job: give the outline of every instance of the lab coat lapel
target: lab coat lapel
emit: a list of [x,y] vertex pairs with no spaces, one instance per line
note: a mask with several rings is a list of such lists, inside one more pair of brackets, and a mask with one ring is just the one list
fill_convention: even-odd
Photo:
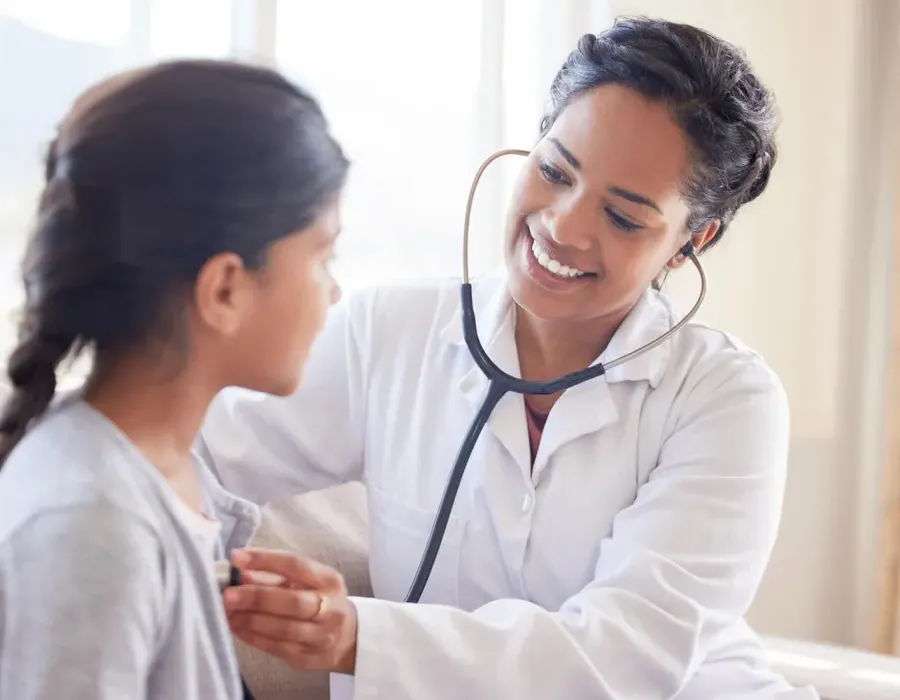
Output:
[[[581,437],[601,430],[619,421],[619,411],[614,399],[615,385],[622,382],[647,381],[652,388],[661,378],[669,353],[669,343],[665,343],[609,371],[606,375],[569,389],[557,402],[550,413],[544,429],[534,467],[535,478],[558,449]],[[609,362],[655,339],[670,328],[670,318],[665,306],[653,291],[648,291],[639,300],[635,307],[619,328],[602,354],[595,362]]]
[[533,470],[536,478],[552,455],[563,446],[581,437],[598,431],[617,422],[619,418],[619,413],[611,394],[610,387],[603,377],[598,377],[587,383],[571,388],[560,397],[549,414],[541,439]]
[[[526,472],[532,471],[535,477],[556,451],[570,442],[616,423],[620,418],[612,385],[623,382],[647,381],[652,388],[661,380],[670,352],[670,341],[611,370],[606,375],[569,389],[557,402],[547,420],[533,470],[522,396],[514,394],[505,395],[492,414],[487,427]],[[479,336],[489,355],[500,368],[517,378],[521,375],[514,335],[515,316],[504,280],[497,278],[472,287]],[[622,324],[597,362],[613,360],[649,342],[669,329],[674,321],[672,312],[656,292],[648,290]],[[473,361],[471,367],[459,382],[459,387],[476,412],[487,394],[489,381]],[[461,314],[457,314],[452,324],[445,329],[446,337],[466,350],[463,337]]]

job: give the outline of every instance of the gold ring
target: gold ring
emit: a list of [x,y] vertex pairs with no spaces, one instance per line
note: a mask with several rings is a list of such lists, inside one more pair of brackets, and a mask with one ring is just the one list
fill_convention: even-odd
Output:
[[320,593],[317,593],[318,599],[318,604],[317,608],[315,612],[310,619],[314,620],[318,619],[320,615],[324,612],[327,604],[327,598]]

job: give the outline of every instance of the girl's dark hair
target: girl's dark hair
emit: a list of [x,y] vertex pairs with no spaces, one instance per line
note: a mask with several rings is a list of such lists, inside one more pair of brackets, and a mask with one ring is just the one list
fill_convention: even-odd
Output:
[[18,344],[9,358],[8,373],[14,392],[0,415],[0,466],[34,420],[45,411],[55,393],[57,368],[62,359],[88,345],[102,356],[121,356],[162,333],[177,333],[184,300],[205,261],[218,254],[233,251],[251,268],[262,267],[271,244],[308,226],[344,185],[349,163],[333,138],[317,101],[273,70],[225,61],[173,61],[110,79],[84,93],[64,120],[46,158],[45,185],[23,265],[26,300]]
[[739,208],[761,195],[768,183],[777,155],[775,140],[775,107],[773,95],[761,84],[741,50],[707,32],[688,25],[647,18],[618,18],[612,27],[602,33],[584,35],[557,74],[551,86],[550,109],[541,122],[541,135],[546,134],[562,111],[579,94],[610,83],[629,88],[652,100],[664,103],[689,139],[693,154],[692,172],[682,188],[691,211],[686,227],[693,234],[715,220],[720,220],[719,230],[706,248],[718,242]]

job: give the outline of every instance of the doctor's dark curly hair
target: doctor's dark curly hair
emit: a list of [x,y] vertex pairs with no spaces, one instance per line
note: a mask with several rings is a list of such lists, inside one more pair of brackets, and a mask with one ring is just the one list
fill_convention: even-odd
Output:
[[617,84],[634,90],[650,100],[664,103],[689,139],[693,157],[693,171],[684,186],[684,197],[692,210],[686,226],[691,233],[701,230],[712,221],[720,220],[720,227],[706,249],[719,241],[739,208],[760,196],[768,184],[777,154],[775,140],[775,105],[772,93],[761,84],[741,50],[703,30],[691,26],[649,18],[618,18],[612,27],[600,34],[584,34],[552,82],[549,110],[541,122],[541,136],[546,134],[565,107],[580,94],[603,85]]
[[205,262],[224,252],[236,253],[250,269],[263,269],[269,248],[281,239],[306,228],[343,187],[349,165],[315,99],[273,70],[230,61],[172,61],[116,76],[91,88],[78,99],[62,123],[45,161],[45,184],[23,266],[26,300],[18,343],[8,361],[8,373],[14,392],[0,413],[0,467],[34,420],[44,413],[56,391],[56,369],[63,359],[84,347],[92,347],[97,358],[118,359],[152,340],[178,341],[184,305]]

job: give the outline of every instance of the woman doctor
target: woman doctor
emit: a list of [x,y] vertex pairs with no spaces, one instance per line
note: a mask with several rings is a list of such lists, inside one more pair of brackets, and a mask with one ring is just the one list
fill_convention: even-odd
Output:
[[[288,399],[225,392],[211,410],[202,435],[209,457],[229,488],[260,503],[352,480],[365,482],[370,512],[370,567],[375,599],[348,598],[338,573],[288,553],[239,552],[233,561],[244,570],[269,570],[287,577],[284,587],[249,585],[226,590],[225,601],[236,636],[299,667],[353,674],[354,699],[579,698],[689,700],[812,697],[769,671],[756,638],[743,620],[768,562],[779,522],[787,461],[789,411],[781,383],[758,355],[721,331],[693,323],[656,349],[560,396],[505,396],[495,410],[470,462],[433,572],[420,604],[402,603],[419,562],[454,456],[488,385],[463,343],[457,282],[412,287],[380,288],[350,296],[335,310],[307,365],[303,387]],[[549,379],[628,352],[666,332],[680,316],[653,282],[685,261],[677,252],[689,239],[701,251],[721,240],[737,210],[763,193],[775,162],[773,100],[738,49],[696,28],[656,20],[628,18],[599,35],[584,35],[552,83],[550,110],[541,123],[540,139],[523,166],[507,219],[505,276],[473,282],[479,333],[490,355],[505,371],[532,380]]]

